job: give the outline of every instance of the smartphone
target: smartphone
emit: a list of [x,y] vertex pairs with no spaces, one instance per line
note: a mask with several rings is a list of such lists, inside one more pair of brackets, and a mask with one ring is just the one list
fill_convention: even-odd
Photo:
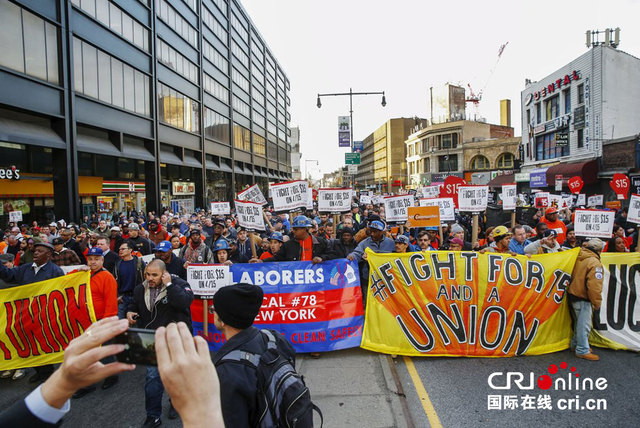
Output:
[[124,363],[151,366],[157,366],[157,362],[155,348],[155,330],[133,328],[129,328],[128,330],[117,336],[113,340],[114,343],[125,345],[125,350],[115,356],[117,360]]

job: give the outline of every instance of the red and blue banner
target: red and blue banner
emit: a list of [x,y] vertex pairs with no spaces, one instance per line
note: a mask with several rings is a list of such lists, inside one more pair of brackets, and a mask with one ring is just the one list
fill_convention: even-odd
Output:
[[[317,264],[309,262],[287,262],[231,265],[230,269],[234,283],[250,283],[261,286],[264,291],[263,305],[254,325],[254,327],[272,329],[280,332],[291,342],[296,352],[302,353],[332,351],[360,346],[364,320],[360,281],[357,263],[342,259],[338,259]],[[207,340],[212,351],[218,350],[225,341],[224,336],[215,328],[213,314],[208,314],[208,336],[204,336],[204,328],[203,300],[195,300],[191,307],[194,334],[201,335]]]

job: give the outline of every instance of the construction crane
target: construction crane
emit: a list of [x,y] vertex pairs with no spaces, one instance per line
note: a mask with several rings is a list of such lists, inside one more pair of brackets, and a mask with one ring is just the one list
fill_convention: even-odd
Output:
[[504,51],[509,42],[507,42],[501,45],[499,49],[497,58],[495,63],[491,69],[487,78],[481,90],[476,94],[469,83],[467,85],[469,89],[469,96],[467,96],[465,101],[469,103],[473,103],[477,110],[478,105],[482,98],[483,93],[491,78],[494,73]]

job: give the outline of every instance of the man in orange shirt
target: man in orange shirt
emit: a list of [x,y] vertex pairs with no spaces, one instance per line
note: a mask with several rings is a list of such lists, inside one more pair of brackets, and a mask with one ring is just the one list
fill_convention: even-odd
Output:
[[557,233],[557,240],[558,244],[562,245],[566,238],[566,226],[562,221],[558,219],[558,210],[554,207],[546,209],[544,217],[540,220],[547,225],[549,229],[555,230]]
[[[95,313],[97,320],[117,315],[118,311],[117,283],[112,274],[103,267],[104,261],[103,250],[98,247],[91,247],[86,256],[88,266],[91,274],[90,281],[91,294]],[[107,389],[115,385],[119,380],[118,375],[107,377],[102,385],[102,389]],[[73,395],[73,398],[80,398],[96,389],[95,384],[88,387],[80,389]],[[104,359],[103,363],[115,361],[115,357],[108,357],[108,359]]]

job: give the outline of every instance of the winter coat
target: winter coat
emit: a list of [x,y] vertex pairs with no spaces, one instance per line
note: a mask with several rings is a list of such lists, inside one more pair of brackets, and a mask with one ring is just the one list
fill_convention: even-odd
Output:
[[168,288],[163,284],[154,305],[150,301],[150,295],[148,281],[145,280],[142,284],[137,285],[134,290],[133,299],[127,308],[128,312],[134,312],[139,314],[136,327],[148,329],[155,329],[173,322],[185,322],[191,330],[192,322],[190,308],[194,295],[187,282],[172,274],[172,283]]
[[600,255],[597,253],[585,248],[581,248],[572,275],[572,279],[567,290],[569,295],[580,300],[590,301],[596,310],[600,308],[602,300],[602,293],[604,273],[604,269],[600,259]]

